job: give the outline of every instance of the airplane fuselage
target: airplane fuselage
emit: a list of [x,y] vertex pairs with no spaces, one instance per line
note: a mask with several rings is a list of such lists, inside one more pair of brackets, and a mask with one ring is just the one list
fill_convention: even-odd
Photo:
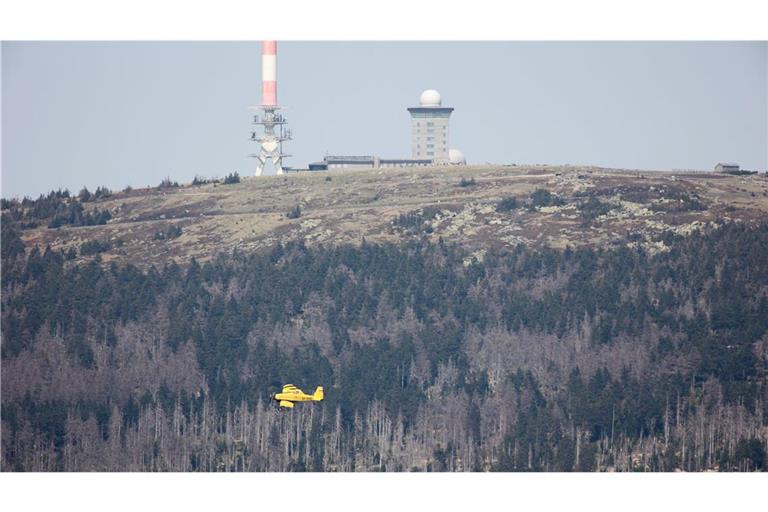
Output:
[[294,402],[313,401],[313,396],[302,392],[281,392],[274,395],[275,400],[282,401],[286,400]]
[[294,402],[318,401],[322,401],[324,397],[323,389],[320,385],[313,394],[306,394],[298,388],[290,384],[286,384],[283,388],[282,392],[277,393],[272,396],[274,400],[278,401],[280,407],[289,409],[294,407]]

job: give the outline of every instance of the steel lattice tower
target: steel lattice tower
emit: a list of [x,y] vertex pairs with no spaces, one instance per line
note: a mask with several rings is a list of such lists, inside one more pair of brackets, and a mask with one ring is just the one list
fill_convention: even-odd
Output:
[[267,161],[271,160],[278,175],[284,174],[283,165],[283,159],[291,155],[283,153],[283,142],[292,139],[291,131],[285,127],[287,121],[284,116],[280,113],[281,107],[277,105],[277,45],[275,41],[262,41],[262,104],[254,108],[262,112],[261,116],[255,114],[253,124],[264,128],[261,135],[255,131],[251,133],[251,140],[258,142],[260,146],[259,153],[250,156],[257,158],[255,176],[261,176]]

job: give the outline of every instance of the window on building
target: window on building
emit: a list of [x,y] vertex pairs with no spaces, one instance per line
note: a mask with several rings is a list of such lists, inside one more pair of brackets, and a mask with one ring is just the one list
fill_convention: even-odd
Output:
[[429,156],[434,156],[434,151],[428,151],[426,154]]
[[427,122],[427,126],[434,126],[434,122]]

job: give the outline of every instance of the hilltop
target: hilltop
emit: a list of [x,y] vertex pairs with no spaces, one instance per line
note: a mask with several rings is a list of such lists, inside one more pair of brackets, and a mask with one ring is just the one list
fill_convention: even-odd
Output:
[[[146,190],[53,192],[36,200],[3,200],[2,247],[2,469],[18,471],[645,471],[764,470],[767,466],[768,236],[766,176],[648,173],[580,167],[487,167],[290,174],[181,187],[165,179],[161,187]],[[284,413],[270,399],[284,382],[308,389],[324,385],[325,400]]]
[[347,170],[242,179],[234,184],[214,183],[124,191],[83,205],[85,212],[109,211],[112,217],[105,225],[48,227],[45,221],[21,234],[25,245],[77,251],[85,242],[102,242],[102,261],[129,262],[143,266],[194,257],[203,262],[221,251],[259,251],[280,242],[303,240],[308,245],[358,244],[364,239],[370,242],[398,242],[421,237],[459,244],[480,257],[488,248],[521,244],[534,247],[599,246],[642,246],[653,252],[665,250],[664,238],[736,220],[749,223],[765,218],[768,207],[768,179],[765,175],[735,176],[707,173],[644,172],[590,167],[556,166],[454,166],[400,169]]

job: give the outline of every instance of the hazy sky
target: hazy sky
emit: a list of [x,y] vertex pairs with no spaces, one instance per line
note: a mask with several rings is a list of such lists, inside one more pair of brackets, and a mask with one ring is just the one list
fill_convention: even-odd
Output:
[[[410,120],[406,107],[415,106],[423,89],[434,88],[441,92],[444,105],[456,108],[451,119],[450,145],[463,150],[469,163],[570,163],[646,169],[711,168],[719,161],[735,162],[752,169],[768,169],[768,45],[764,42],[644,43],[444,42],[285,42],[278,45],[278,97],[296,139],[284,148],[294,156],[286,164],[300,168],[329,154],[375,154],[385,157],[410,157]],[[2,46],[2,197],[33,195],[63,186],[70,189],[156,185],[164,177],[190,182],[195,175],[222,176],[234,170],[245,176],[253,173],[256,144],[249,142],[251,114],[246,107],[260,102],[260,44],[256,42],[114,42],[5,42]]]

